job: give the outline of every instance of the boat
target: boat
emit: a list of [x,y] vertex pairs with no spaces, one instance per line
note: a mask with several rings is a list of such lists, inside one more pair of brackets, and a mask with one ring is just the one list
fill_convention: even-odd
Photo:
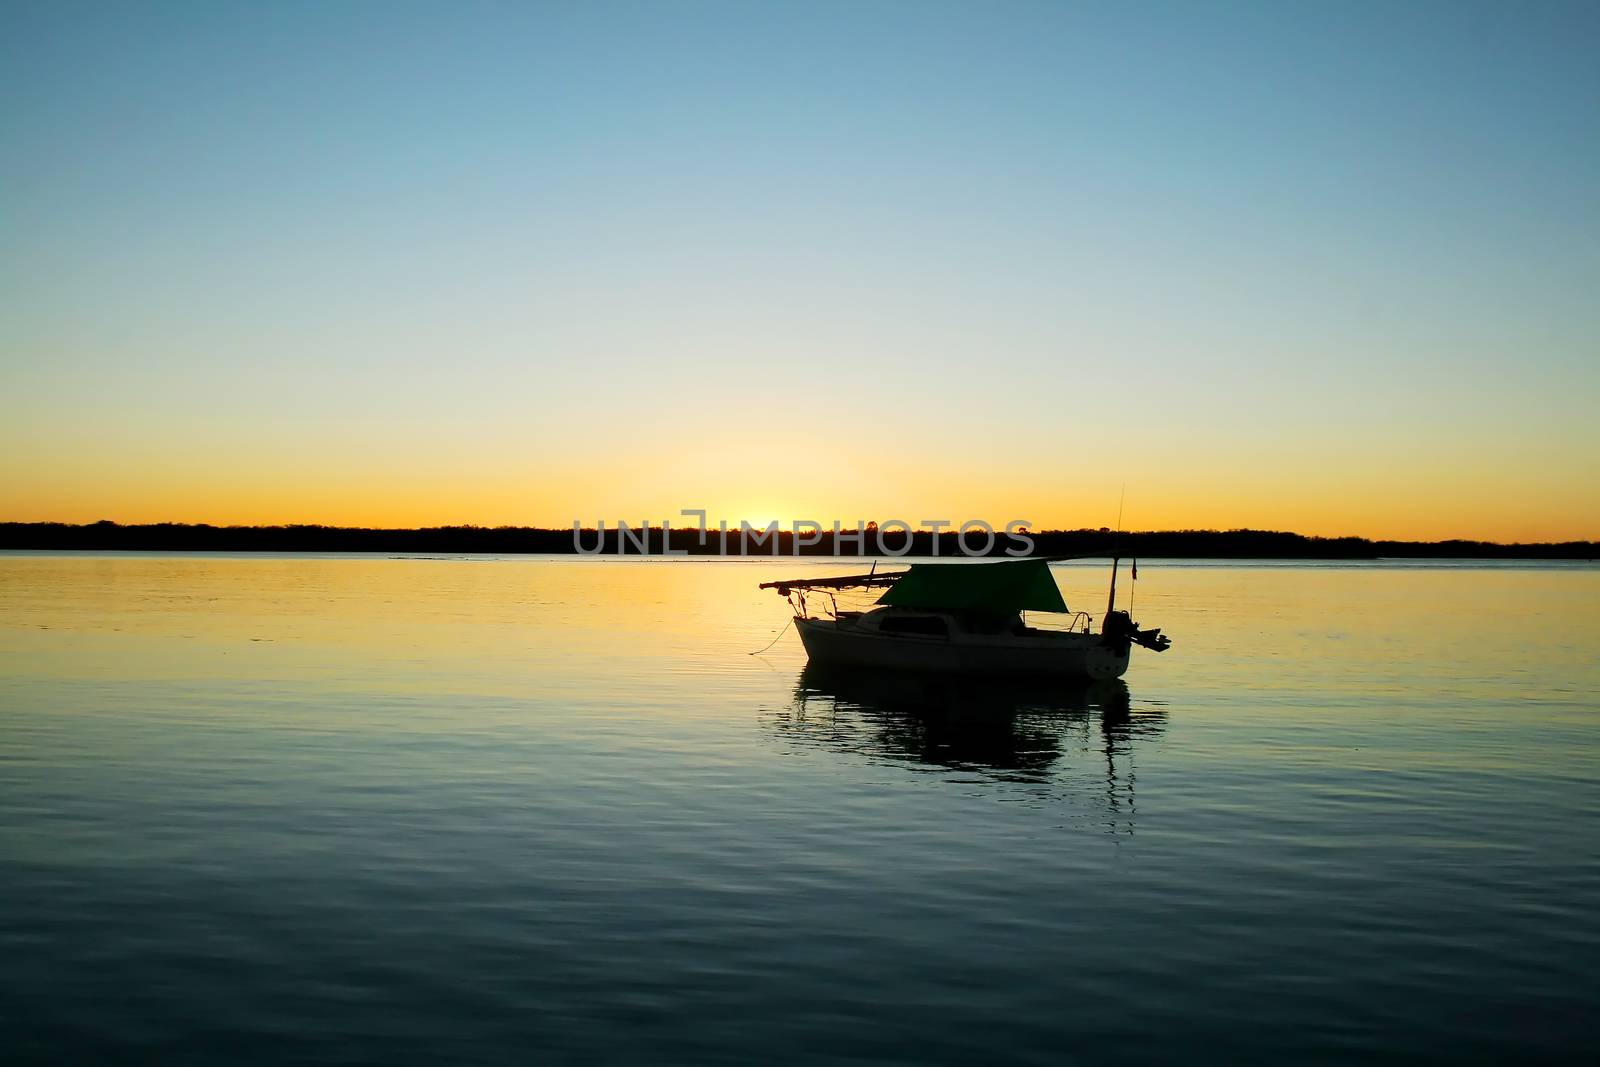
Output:
[[[1088,613],[1069,611],[1045,558],[1030,558],[1000,562],[960,564],[914,564],[902,571],[838,577],[786,579],[759,584],[788,599],[794,612],[793,621],[811,662],[953,675],[1048,676],[1095,679],[1119,678],[1127,671],[1133,645],[1161,653],[1171,646],[1170,639],[1157,629],[1140,629],[1127,612],[1114,609],[1117,560],[1113,564],[1110,601],[1097,632]],[[839,607],[839,592],[883,590],[869,610],[852,610]],[[1028,625],[1028,611],[1065,617],[1064,625],[1053,627]]]

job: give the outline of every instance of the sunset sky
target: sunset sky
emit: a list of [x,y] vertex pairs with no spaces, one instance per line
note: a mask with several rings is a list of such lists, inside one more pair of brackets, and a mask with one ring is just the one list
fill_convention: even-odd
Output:
[[1124,484],[1130,528],[1250,526],[1381,538],[1600,539],[1600,5],[1592,3],[230,3],[8,4],[0,18],[0,520],[538,524],[671,518],[694,506],[734,519],[1028,519],[1038,528],[1110,525]]

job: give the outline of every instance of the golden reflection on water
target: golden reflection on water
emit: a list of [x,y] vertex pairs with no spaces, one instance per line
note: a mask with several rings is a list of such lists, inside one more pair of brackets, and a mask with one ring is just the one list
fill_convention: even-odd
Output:
[[[466,697],[500,697],[507,717],[555,719],[625,707],[686,721],[782,710],[805,690],[804,657],[781,599],[756,588],[761,581],[796,573],[849,573],[856,561],[773,559],[747,561],[217,556],[62,556],[11,554],[0,558],[0,662],[11,676],[86,684],[182,683],[221,694],[293,692],[300,707],[319,694],[348,703],[343,723],[385,725],[363,702],[377,695],[436,702],[442,711],[417,729],[450,730],[449,700]],[[1593,765],[1588,747],[1507,740],[1507,732],[1540,723],[1547,731],[1586,723],[1596,679],[1593,650],[1600,642],[1600,571],[1585,567],[1514,568],[1171,565],[1146,560],[1138,584],[1124,579],[1121,600],[1143,624],[1162,626],[1176,644],[1164,655],[1136,651],[1126,682],[1133,710],[1205,718],[1208,744],[1231,743],[1303,765],[1326,761],[1371,768],[1443,765],[1484,769],[1525,769],[1538,759],[1577,772]],[[1107,568],[1090,564],[1056,567],[1058,579],[1072,608],[1101,608]],[[1324,734],[1361,720],[1387,730],[1383,746],[1342,747]],[[1447,725],[1456,741],[1441,748],[1424,726]],[[838,699],[865,708],[882,703],[854,692]]]
[[[0,556],[0,653],[39,671],[75,678],[260,678],[310,671],[331,684],[346,673],[399,672],[408,684],[427,684],[417,666],[454,666],[450,684],[476,687],[541,687],[601,670],[615,679],[648,677],[652,671],[727,676],[798,669],[804,658],[791,632],[761,657],[753,657],[788,621],[783,601],[755,588],[759,581],[799,571],[847,572],[852,561],[662,562],[533,558],[502,560],[347,557]],[[1135,694],[1175,688],[1318,693],[1335,705],[1344,680],[1442,699],[1452,693],[1534,700],[1593,679],[1593,649],[1600,630],[1600,570],[1575,568],[1519,570],[1166,566],[1150,560],[1136,585],[1124,579],[1121,603],[1132,590],[1135,617],[1172,633],[1176,647],[1164,655],[1136,655],[1127,680]],[[1102,608],[1105,567],[1067,566],[1056,571],[1072,608]]]
[[[311,674],[332,685],[348,675],[368,682],[387,669],[414,686],[442,667],[448,674],[436,684],[483,689],[556,686],[565,678],[640,674],[648,663],[667,670],[707,649],[731,650],[729,634],[760,633],[761,613],[750,610],[756,598],[733,568],[548,560],[514,561],[313,557],[94,557],[14,556],[0,560],[0,625],[5,628],[4,654],[26,660],[29,671],[79,679],[270,679]],[[730,667],[751,669],[754,665],[732,660]]]

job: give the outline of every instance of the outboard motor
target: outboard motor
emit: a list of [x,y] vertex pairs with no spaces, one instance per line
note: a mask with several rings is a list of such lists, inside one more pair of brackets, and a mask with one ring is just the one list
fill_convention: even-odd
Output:
[[1122,648],[1135,643],[1154,652],[1162,652],[1171,647],[1171,640],[1161,633],[1159,628],[1140,630],[1126,611],[1111,611],[1106,614],[1102,627],[1102,635],[1106,644]]

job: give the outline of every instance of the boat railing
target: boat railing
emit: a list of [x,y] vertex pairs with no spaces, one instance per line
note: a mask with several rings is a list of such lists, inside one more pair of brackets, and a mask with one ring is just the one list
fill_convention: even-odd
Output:
[[1052,613],[1037,613],[1026,618],[1027,625],[1035,629],[1071,633],[1082,632],[1087,633],[1092,632],[1093,616],[1084,610],[1063,615]]

